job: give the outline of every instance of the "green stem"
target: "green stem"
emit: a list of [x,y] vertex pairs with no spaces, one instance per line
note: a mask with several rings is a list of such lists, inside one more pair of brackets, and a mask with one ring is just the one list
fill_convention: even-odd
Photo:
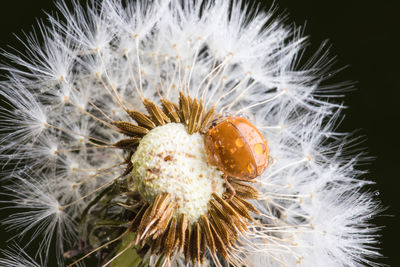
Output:
[[[133,247],[128,249],[111,263],[110,267],[138,267],[142,261],[142,259],[137,253],[135,247]],[[132,241],[135,237],[136,236],[132,233],[128,233],[122,240],[120,247],[117,252],[118,253],[125,249]]]

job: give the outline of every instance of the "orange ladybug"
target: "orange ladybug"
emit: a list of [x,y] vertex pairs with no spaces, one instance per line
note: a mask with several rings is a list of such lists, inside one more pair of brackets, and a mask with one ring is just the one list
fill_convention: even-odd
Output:
[[247,181],[252,180],[259,176],[268,165],[269,153],[267,142],[257,128],[246,119],[242,117],[226,117],[213,123],[205,135],[204,141],[209,164],[217,167],[224,172],[227,185],[233,192],[232,198],[235,193],[232,187],[226,180],[227,176],[237,179]]

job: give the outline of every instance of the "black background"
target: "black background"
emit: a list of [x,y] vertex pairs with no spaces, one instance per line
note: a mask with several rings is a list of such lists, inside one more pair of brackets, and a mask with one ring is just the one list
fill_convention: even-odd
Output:
[[[290,15],[289,22],[293,22],[297,25],[302,25],[306,22],[305,34],[310,36],[311,45],[309,51],[315,51],[322,42],[327,39],[332,44],[331,55],[337,55],[338,62],[337,67],[350,66],[333,78],[331,82],[356,81],[357,90],[348,92],[343,100],[345,105],[350,106],[345,112],[346,118],[339,128],[340,131],[352,131],[356,129],[361,129],[358,133],[365,136],[366,140],[362,145],[376,159],[367,165],[359,166],[370,171],[364,178],[375,181],[376,185],[370,188],[380,192],[379,197],[383,206],[388,208],[383,214],[374,221],[385,228],[381,231],[382,253],[386,257],[378,261],[393,266],[400,266],[397,255],[400,239],[398,228],[400,223],[397,217],[399,208],[399,164],[399,133],[398,129],[400,100],[399,83],[400,70],[399,52],[400,46],[395,36],[400,34],[399,25],[399,8],[395,8],[395,1],[341,0],[332,1],[290,0],[276,0],[280,12],[287,11]],[[55,10],[53,0],[2,0],[0,7],[0,48],[8,50],[7,45],[23,51],[22,47],[13,34],[22,35],[22,31],[29,32],[36,23],[36,18],[45,18],[44,11],[51,12]],[[1,227],[0,248],[6,248],[5,241],[9,236]],[[270,1],[259,1],[263,10],[267,10],[272,5]],[[6,211],[1,211],[1,219],[6,215]]]

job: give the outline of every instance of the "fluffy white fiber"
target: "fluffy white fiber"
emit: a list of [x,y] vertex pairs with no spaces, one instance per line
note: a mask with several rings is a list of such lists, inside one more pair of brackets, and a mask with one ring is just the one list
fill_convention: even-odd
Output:
[[[171,100],[177,101],[179,89],[203,100],[208,108],[215,105],[221,113],[247,117],[262,133],[268,141],[271,158],[270,165],[254,185],[263,196],[253,203],[261,213],[232,256],[241,258],[248,266],[352,266],[376,265],[370,260],[377,256],[375,235],[376,229],[368,222],[378,211],[378,205],[363,188],[368,182],[357,179],[361,173],[355,166],[362,156],[350,154],[346,144],[352,145],[356,140],[344,134],[335,133],[334,128],[340,117],[341,105],[325,101],[344,88],[322,85],[332,62],[327,58],[324,47],[311,59],[300,64],[300,59],[306,45],[306,38],[301,35],[301,29],[287,24],[273,11],[265,12],[257,11],[237,0],[232,5],[225,1],[154,1],[122,2],[118,0],[89,1],[87,7],[81,7],[76,0],[69,6],[61,1],[57,3],[60,17],[49,17],[48,23],[40,26],[41,43],[35,35],[26,36],[26,52],[19,54],[4,53],[13,66],[3,66],[8,72],[8,79],[0,83],[0,93],[6,103],[0,110],[0,157],[3,167],[3,177],[9,185],[7,206],[13,208],[13,215],[2,220],[9,230],[18,230],[18,236],[28,233],[43,241],[36,259],[44,258],[51,253],[63,254],[64,248],[74,241],[74,223],[96,193],[62,209],[58,208],[81,198],[104,184],[110,183],[124,170],[120,163],[124,160],[121,150],[105,148],[123,137],[109,127],[110,120],[129,120],[121,106],[132,106],[144,111],[138,91],[143,91],[144,96],[160,103],[156,87]],[[18,259],[0,261],[11,266],[31,266],[14,264]],[[104,140],[102,148],[92,140]]]
[[4,257],[0,258],[0,262],[1,266],[14,267],[40,267],[40,265],[31,257],[20,247],[18,245],[14,245],[7,250],[1,250],[1,254],[2,253]]

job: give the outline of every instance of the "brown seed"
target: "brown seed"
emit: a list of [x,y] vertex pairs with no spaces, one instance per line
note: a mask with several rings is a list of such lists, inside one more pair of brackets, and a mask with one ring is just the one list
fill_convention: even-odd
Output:
[[204,105],[202,100],[200,100],[199,103],[199,110],[197,114],[195,122],[195,126],[194,130],[195,132],[199,132],[200,130],[201,125],[202,121],[202,119],[204,112]]
[[200,256],[201,242],[201,238],[200,227],[198,223],[199,222],[195,222],[193,226],[191,240],[191,258],[194,266],[195,264],[195,263],[200,261]]
[[215,244],[212,233],[211,232],[209,221],[206,215],[201,215],[201,221],[202,231],[203,233],[204,231],[207,242],[207,243],[212,254],[215,254],[215,249],[216,251]]
[[259,214],[260,214],[258,210],[250,203],[239,196],[237,195],[235,195],[234,198],[236,200],[241,204],[246,207],[246,209],[254,213]]
[[240,197],[247,199],[257,199],[259,195],[257,190],[253,187],[249,185],[242,182],[238,181],[234,179],[231,179],[230,182],[233,187],[236,190],[236,194]]
[[240,219],[240,215],[231,207],[231,205],[215,193],[212,193],[212,195],[224,209],[226,211],[231,215],[238,219]]
[[240,232],[244,233],[249,230],[248,229],[247,227],[248,223],[246,219],[241,216],[225,201],[220,198],[221,200],[225,202],[226,205],[221,205],[222,209],[221,212],[227,217],[229,217],[226,220],[227,222],[231,220],[233,229],[239,229]]
[[187,95],[188,102],[189,112],[189,117],[191,112],[192,111],[193,101],[193,99],[189,96],[191,95]]
[[236,227],[239,228],[241,227],[240,222],[233,217],[226,214],[223,211],[215,202],[215,200],[211,200],[210,203],[212,207],[213,210],[217,216],[212,219],[218,218],[218,224],[217,229],[222,228],[227,232],[230,243],[231,243],[237,240],[238,236],[238,231],[237,233]]
[[[225,258],[223,259],[228,259],[227,247],[225,245],[223,241],[217,232],[212,224],[209,225],[212,227],[210,227],[213,237],[214,241],[215,239],[215,244],[218,252]],[[228,244],[227,242],[226,244]]]
[[182,251],[185,243],[185,238],[186,230],[188,226],[188,222],[187,218],[185,214],[181,214],[179,219],[178,226],[178,230],[179,246],[178,250],[181,251]]
[[199,130],[202,134],[207,127],[210,121],[211,122],[213,120],[215,112],[215,106],[214,106],[204,115],[204,119],[203,117],[202,120]]
[[188,125],[188,133],[191,134],[194,132],[196,124],[196,121],[197,115],[199,111],[199,104],[196,98],[192,102],[190,109],[190,115]]
[[163,240],[163,239],[164,238],[160,237],[154,240],[153,241],[152,245],[151,246],[151,254],[155,254],[157,251],[162,250],[161,248],[161,244]]
[[123,121],[114,121],[113,124],[118,128],[120,132],[124,134],[132,137],[143,136],[147,134],[148,133],[148,129],[145,128],[134,124],[129,122]]
[[168,193],[161,193],[159,194],[158,194],[154,202],[154,208],[152,211],[152,215],[155,216],[156,216],[157,213],[159,218],[160,216],[161,218],[161,214],[166,210],[166,206],[170,203],[171,197],[172,196]]
[[157,126],[163,125],[170,122],[170,120],[160,108],[153,102],[147,99],[145,99],[144,98],[143,103],[150,116]]
[[[149,237],[159,230],[161,222],[163,227],[162,232],[167,227],[169,222],[170,217],[167,222],[161,220],[166,218],[166,213],[169,212],[168,206],[165,210],[164,208],[165,206],[173,203],[170,203],[170,194],[161,193],[157,195],[155,201],[151,205],[146,211],[138,228],[137,233],[137,242],[141,240],[144,241]],[[166,224],[164,228],[165,222]]]
[[189,119],[189,101],[187,97],[186,97],[182,91],[180,91],[179,104],[179,108],[181,117],[181,121],[185,124],[187,124]]
[[[179,107],[179,103],[171,103],[173,104],[176,111],[179,112],[180,108]],[[178,114],[179,116],[179,113]]]
[[243,217],[251,221],[253,221],[254,220],[252,216],[249,214],[248,210],[245,205],[244,205],[239,201],[238,201],[236,197],[233,197],[231,201],[229,203],[233,209]]
[[230,243],[228,231],[224,225],[222,225],[221,221],[216,212],[214,209],[209,210],[209,212],[211,216],[211,225],[213,225],[216,231],[219,235],[225,244],[229,244]]
[[126,109],[126,111],[130,117],[134,120],[141,126],[146,128],[151,129],[155,128],[156,126],[152,120],[146,115],[138,111]]
[[201,231],[201,237],[200,254],[200,263],[203,264],[204,258],[204,256],[206,252],[207,243],[205,233]]
[[160,218],[158,222],[154,228],[154,233],[153,238],[156,238],[162,234],[168,226],[169,223],[173,215],[174,208],[174,204],[173,203],[169,203],[164,212]]
[[147,217],[151,219],[147,222],[148,224],[153,221],[153,224],[161,217],[164,211],[163,209],[169,202],[168,195],[163,193],[159,193],[153,203],[151,205],[150,212]]
[[187,229],[185,234],[186,236],[184,247],[184,252],[186,265],[187,264],[190,262],[191,256],[191,252],[190,248],[191,238],[192,227],[190,225]]
[[129,150],[135,148],[138,144],[140,142],[141,138],[135,137],[130,137],[132,138],[124,139],[123,139],[115,143],[114,146],[119,148],[122,149]]
[[145,212],[148,208],[149,206],[148,204],[144,204],[136,215],[134,219],[132,220],[131,225],[130,227],[133,232],[136,232],[142,219]]
[[149,224],[151,220],[151,219],[149,216],[151,212],[152,206],[151,204],[145,211],[142,217],[139,225],[137,228],[137,234],[135,243],[137,244],[138,242],[142,240],[142,236],[146,228]]
[[175,248],[176,230],[176,219],[174,218],[172,218],[167,231],[163,249],[167,257],[170,257],[173,253]]
[[127,175],[132,172],[133,168],[133,165],[131,161],[129,161],[128,163],[127,161],[127,165],[124,172],[123,171],[122,177]]
[[161,101],[163,108],[164,113],[169,117],[172,122],[178,123],[180,122],[180,118],[177,110],[175,107],[174,103],[170,102],[169,100],[163,99]]

